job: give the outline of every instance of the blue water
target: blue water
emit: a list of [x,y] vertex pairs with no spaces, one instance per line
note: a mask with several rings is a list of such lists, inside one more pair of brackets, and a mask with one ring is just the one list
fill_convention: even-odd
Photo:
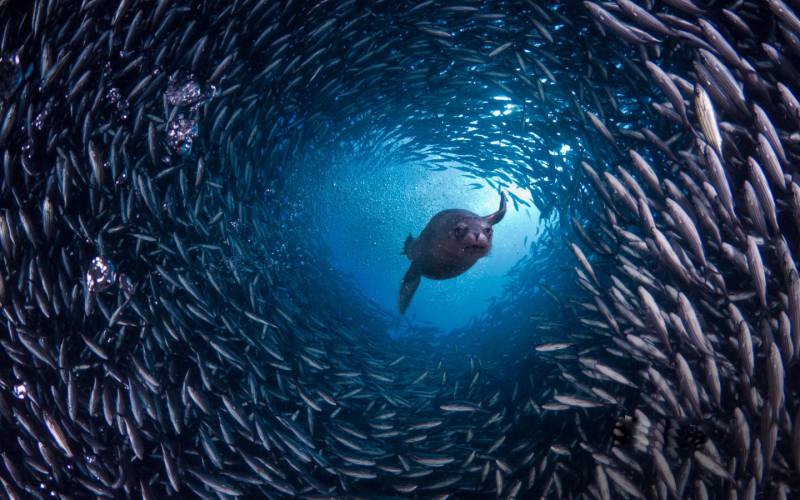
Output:
[[398,316],[396,304],[400,281],[410,262],[401,252],[404,240],[409,233],[416,237],[431,217],[443,209],[462,208],[483,215],[496,211],[499,205],[499,194],[490,186],[455,169],[433,171],[423,162],[371,165],[369,178],[364,178],[365,167],[354,162],[348,165],[337,165],[329,170],[317,193],[322,201],[318,206],[320,232],[332,255],[331,266],[352,279],[362,294],[410,325],[432,325],[446,332],[466,325],[470,319],[486,310],[491,300],[499,295],[507,281],[506,274],[528,251],[540,230],[539,210],[531,203],[528,191],[520,186],[509,186],[508,191],[530,204],[516,207],[510,200],[505,218],[495,227],[492,251],[465,273],[453,279],[440,281],[423,279],[404,317]]

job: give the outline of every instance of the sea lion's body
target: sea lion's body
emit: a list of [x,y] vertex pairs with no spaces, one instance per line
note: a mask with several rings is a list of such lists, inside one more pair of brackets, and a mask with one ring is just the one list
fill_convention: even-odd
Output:
[[450,209],[439,212],[428,223],[416,239],[409,235],[404,246],[404,252],[412,262],[401,283],[398,305],[401,315],[405,312],[422,277],[438,280],[450,279],[461,274],[474,265],[477,260],[488,254],[491,248],[492,236],[492,226],[502,219],[506,211],[505,197],[502,195],[500,209],[493,214],[483,217],[466,210],[458,209]]
[[441,280],[456,277],[471,267],[484,254],[483,249],[488,250],[489,242],[481,238],[483,245],[478,247],[473,251],[466,251],[455,239],[447,237],[447,233],[459,223],[470,218],[480,218],[475,214],[466,210],[455,209],[441,211],[431,219],[421,233],[419,237],[411,241],[406,253],[421,275],[427,278]]

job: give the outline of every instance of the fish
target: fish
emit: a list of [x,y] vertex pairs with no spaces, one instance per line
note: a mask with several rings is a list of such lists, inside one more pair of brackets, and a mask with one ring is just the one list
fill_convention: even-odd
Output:
[[602,404],[597,402],[585,399],[572,396],[560,395],[555,395],[554,398],[557,401],[562,404],[573,407],[590,408],[595,408],[603,406]]
[[720,157],[722,155],[722,137],[720,132],[715,110],[711,99],[705,89],[700,85],[696,84],[694,88],[694,104],[695,112],[699,119],[700,125],[704,138]]
[[440,408],[444,411],[449,412],[470,412],[481,411],[481,408],[477,406],[470,403],[462,402],[455,402],[441,405],[440,404]]
[[553,343],[547,343],[538,345],[534,348],[538,352],[550,352],[559,351],[571,347],[571,344],[562,342],[557,342]]

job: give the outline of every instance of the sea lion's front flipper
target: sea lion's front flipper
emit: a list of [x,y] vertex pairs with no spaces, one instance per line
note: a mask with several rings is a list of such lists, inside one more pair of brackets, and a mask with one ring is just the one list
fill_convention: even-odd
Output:
[[407,256],[412,261],[412,248],[415,241],[414,237],[410,233],[404,243],[403,251],[400,253]]
[[400,314],[404,314],[421,280],[421,275],[415,263],[413,261],[402,280],[398,300],[398,306]]

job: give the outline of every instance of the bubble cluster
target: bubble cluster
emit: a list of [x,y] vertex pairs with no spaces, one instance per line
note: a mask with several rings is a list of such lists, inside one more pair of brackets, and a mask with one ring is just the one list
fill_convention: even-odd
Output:
[[112,286],[116,280],[116,272],[113,264],[102,257],[98,256],[93,259],[85,277],[87,289],[91,292],[100,292],[105,290]]
[[41,113],[37,114],[35,118],[34,119],[33,125],[36,130],[40,131],[44,129],[47,114],[44,112]]
[[14,397],[21,400],[26,398],[28,391],[27,387],[24,383],[20,383],[22,384],[15,385],[12,390]]
[[167,140],[170,148],[181,155],[186,156],[191,152],[193,141],[197,134],[198,130],[196,120],[188,118],[181,114],[179,114],[167,124]]
[[106,97],[108,103],[114,106],[122,119],[126,119],[129,115],[129,110],[130,106],[128,101],[122,97],[120,90],[116,87],[112,87],[107,90]]
[[212,85],[209,92],[205,92],[197,81],[195,81],[192,74],[187,77],[183,78],[172,77],[169,82],[168,87],[165,93],[168,103],[174,106],[189,106],[194,111],[206,98],[214,95],[216,89]]

